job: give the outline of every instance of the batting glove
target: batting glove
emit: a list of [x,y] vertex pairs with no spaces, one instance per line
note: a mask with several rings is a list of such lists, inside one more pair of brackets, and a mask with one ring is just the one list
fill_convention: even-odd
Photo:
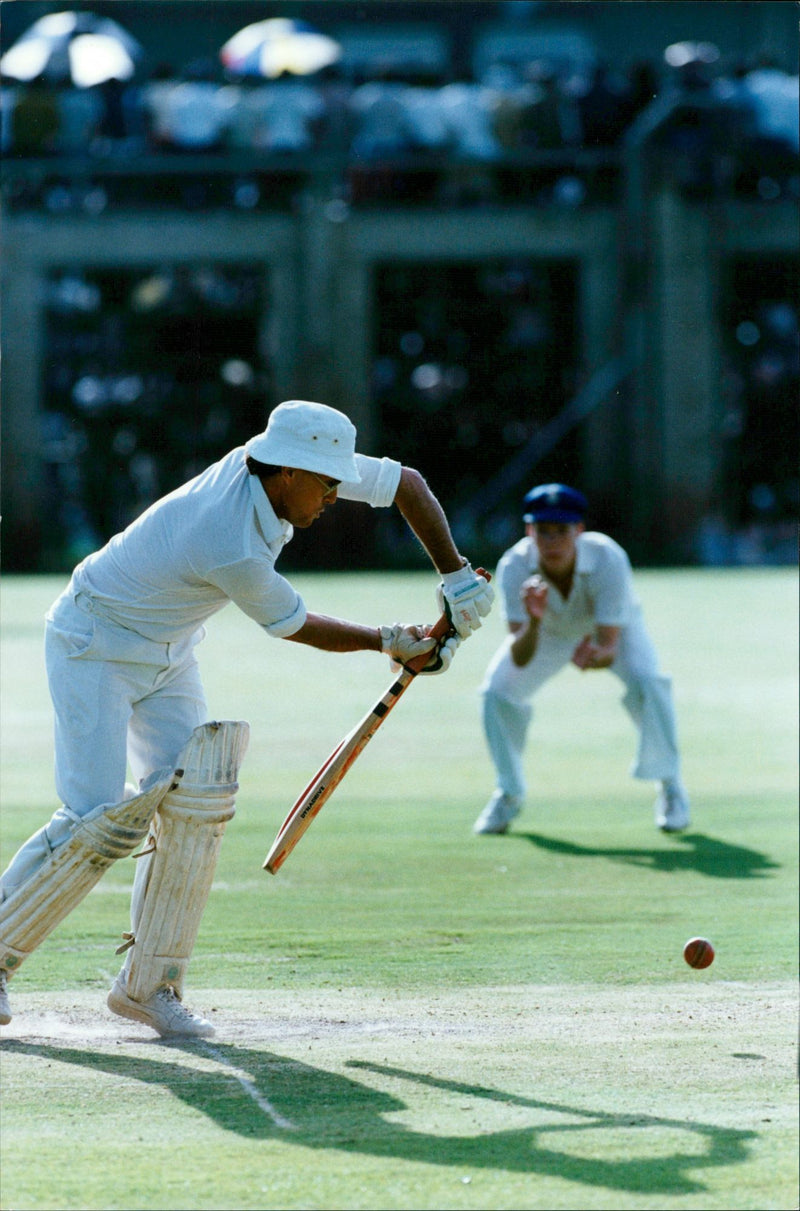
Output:
[[435,675],[446,672],[449,668],[455,653],[462,641],[460,636],[452,635],[445,640],[441,642],[429,661],[420,671],[418,675]]
[[428,663],[419,671],[417,675],[433,675],[446,672],[461,641],[459,635],[452,635],[440,642],[424,637],[424,627],[395,624],[394,627],[380,627],[382,650],[391,656],[394,669],[399,668],[415,657],[426,652],[431,653]]
[[467,562],[460,570],[442,575],[442,582],[437,591],[437,598],[440,609],[447,609],[453,625],[461,638],[466,638],[482,625],[482,618],[489,614],[494,597],[494,589],[484,577],[477,574]]
[[395,663],[404,665],[414,658],[428,652],[432,652],[436,645],[436,640],[425,636],[425,629],[422,625],[397,624],[390,626],[380,626],[381,642],[381,650],[389,655]]

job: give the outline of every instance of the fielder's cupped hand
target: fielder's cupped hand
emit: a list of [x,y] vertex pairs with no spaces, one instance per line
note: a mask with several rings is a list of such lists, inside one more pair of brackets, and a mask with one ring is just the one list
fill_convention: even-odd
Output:
[[460,638],[466,638],[482,625],[482,618],[489,614],[494,598],[494,590],[487,579],[474,571],[468,562],[460,570],[442,575],[442,582],[437,590],[437,599],[441,610],[447,609],[453,625]]
[[520,591],[520,596],[527,613],[532,619],[541,620],[545,613],[548,597],[548,584],[540,575],[533,575],[524,582]]
[[582,671],[608,668],[613,662],[616,652],[615,646],[611,644],[604,644],[596,642],[591,635],[585,635],[575,649],[571,658],[573,664]]

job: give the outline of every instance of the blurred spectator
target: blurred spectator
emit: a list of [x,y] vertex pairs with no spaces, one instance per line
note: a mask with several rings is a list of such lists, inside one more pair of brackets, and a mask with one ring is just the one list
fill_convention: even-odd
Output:
[[324,114],[324,101],[315,82],[286,74],[275,80],[246,78],[223,87],[218,94],[218,103],[223,113],[227,146],[239,150],[253,150],[278,154],[307,152],[314,146],[316,125]]
[[166,115],[168,99],[179,82],[171,66],[166,61],[156,65],[149,79],[141,85],[141,101],[147,141],[151,148],[158,150],[169,146],[169,133]]
[[[585,181],[565,163],[547,163],[547,153],[568,151],[579,147],[581,142],[581,122],[577,99],[581,88],[578,74],[561,76],[551,63],[536,59],[524,67],[522,81],[512,90],[504,90],[495,105],[495,131],[505,150],[533,154],[534,161],[507,171],[500,166],[497,174],[503,196],[528,198],[545,203],[555,200],[558,204],[577,205],[583,201],[587,193]],[[537,152],[545,153],[541,163],[535,162]]]
[[87,90],[96,94],[100,109],[92,151],[99,156],[129,154],[141,151],[146,144],[146,124],[140,89],[137,84],[113,77]]
[[496,92],[492,107],[492,125],[494,134],[503,153],[516,153],[526,145],[525,118],[528,110],[541,96],[541,89],[539,85],[523,78],[522,71],[516,63],[508,64],[497,62],[484,74],[484,84]]
[[397,201],[409,192],[414,193],[416,182],[398,170],[391,161],[412,152],[414,145],[414,138],[405,102],[408,85],[391,71],[380,71],[375,78],[362,80],[354,87],[350,101],[353,130],[348,177],[350,199],[356,203],[391,198]]
[[465,158],[486,161],[495,161],[501,156],[501,148],[494,129],[494,112],[499,96],[497,89],[467,78],[461,78],[445,84],[440,91],[440,101],[444,118],[449,129],[454,153]]
[[70,84],[60,87],[57,92],[57,101],[59,112],[59,130],[57,142],[59,152],[66,155],[85,155],[91,147],[98,133],[100,122],[103,115],[103,104],[96,88],[79,88]]
[[49,156],[57,152],[60,121],[56,90],[47,77],[41,76],[28,83],[19,85],[16,101],[11,116],[11,135],[13,155],[36,157]]
[[739,104],[747,108],[749,120],[744,146],[739,149],[739,170],[737,184],[740,191],[768,202],[787,195],[796,197],[800,191],[800,168],[797,163],[800,146],[800,129],[798,76],[783,72],[769,60],[764,60],[757,68],[741,72],[736,95]]
[[543,61],[535,61],[526,68],[526,76],[533,88],[530,100],[523,112],[522,142],[526,148],[542,150],[558,150],[568,146],[577,146],[580,142],[580,112],[574,98],[562,88],[558,73],[553,66]]
[[762,60],[759,65],[745,75],[743,82],[745,93],[753,105],[757,137],[765,143],[795,154],[800,148],[800,121],[798,106],[800,102],[799,79],[797,74],[790,74],[780,69],[774,61],[768,58]]
[[163,98],[161,116],[165,149],[174,152],[210,152],[223,150],[228,111],[221,94],[221,88],[216,78],[216,70],[211,60],[202,59],[191,62],[185,70],[182,78]]
[[4,81],[0,81],[0,154],[6,155],[12,151],[13,141],[13,131],[12,126],[13,114],[18,98],[18,88],[9,84]]
[[452,140],[452,134],[444,114],[441,99],[441,80],[437,74],[428,75],[417,73],[416,78],[408,84],[402,96],[402,100],[407,116],[409,141],[413,149],[422,152],[441,152],[449,150]]
[[226,145],[237,151],[258,150],[263,151],[269,144],[269,86],[261,79],[245,78],[221,88],[219,99],[227,114],[225,121]]
[[315,80],[322,105],[319,115],[311,122],[315,144],[323,151],[335,153],[345,153],[349,150],[354,134],[353,114],[351,104],[353,88],[350,82],[345,78],[339,65],[333,64],[323,69],[316,75]]
[[656,105],[649,108],[643,118],[651,121],[650,144],[662,153],[662,169],[686,196],[701,199],[711,197],[729,185],[733,174],[732,165],[742,137],[742,115],[737,108],[721,102],[719,97],[718,48],[708,43],[679,43],[667,47],[664,56],[672,74]]
[[469,78],[460,78],[444,85],[440,91],[442,115],[450,133],[450,153],[444,166],[443,183],[440,192],[441,200],[446,204],[488,204],[498,198],[498,184],[493,167],[502,158],[503,150],[495,130],[495,109],[500,95],[496,89]]
[[323,109],[323,101],[314,83],[307,79],[286,74],[258,90],[263,99],[265,147],[268,151],[278,153],[303,153],[313,146],[312,124],[320,119]]
[[356,158],[367,160],[378,160],[407,152],[414,145],[405,104],[406,82],[398,80],[392,72],[384,71],[356,86],[351,96],[350,105],[355,127],[351,149]]

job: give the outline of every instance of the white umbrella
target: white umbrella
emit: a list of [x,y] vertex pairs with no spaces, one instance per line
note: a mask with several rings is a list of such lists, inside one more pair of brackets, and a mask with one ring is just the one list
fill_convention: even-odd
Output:
[[66,11],[45,16],[36,21],[0,59],[0,72],[3,76],[27,82],[44,74],[54,80],[69,80],[79,87],[90,87],[112,78],[131,79],[143,54],[143,48],[125,29],[111,19],[99,17],[92,13]]
[[333,39],[319,32],[305,22],[281,18],[272,18],[246,26],[226,42],[220,50],[220,58],[224,66],[235,75],[275,78],[284,73],[299,75],[312,74],[337,61],[342,53],[340,45]]

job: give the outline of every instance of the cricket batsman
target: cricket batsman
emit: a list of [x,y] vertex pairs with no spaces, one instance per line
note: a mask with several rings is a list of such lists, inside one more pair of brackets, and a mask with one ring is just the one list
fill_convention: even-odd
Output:
[[659,787],[655,805],[655,824],[665,832],[677,832],[689,827],[689,800],[682,782],[671,679],[660,672],[656,650],[646,629],[634,587],[632,570],[626,551],[608,535],[584,529],[588,502],[580,491],[559,482],[535,486],[524,498],[525,535],[500,558],[496,576],[509,635],[490,663],[481,690],[483,729],[496,776],[496,790],[473,826],[476,834],[503,834],[522,809],[526,793],[524,754],[536,694],[549,679],[570,663],[582,671],[610,669],[624,684],[623,704],[635,726],[639,741],[631,772],[634,778],[655,781]]
[[[0,1024],[12,1020],[7,985],[22,963],[92,888],[112,862],[136,852],[130,923],[117,953],[126,955],[106,1002],[113,1013],[145,1024],[163,1036],[210,1036],[214,1026],[183,1003],[185,976],[210,890],[223,833],[234,813],[239,771],[250,735],[246,721],[210,721],[196,654],[209,618],[232,601],[268,636],[333,652],[377,651],[401,664],[428,653],[424,674],[446,672],[461,641],[478,629],[492,606],[493,589],[457,550],[441,505],[418,471],[393,460],[356,454],[356,429],[344,414],[321,403],[289,400],[275,408],[262,432],[153,505],[101,549],[82,561],[46,616],[45,658],[54,715],[55,783],[61,807],[17,852],[0,879]],[[427,636],[430,627],[413,624],[370,626],[313,613],[275,566],[295,527],[309,528],[339,497],[377,507],[396,505],[439,573],[438,605],[449,610],[455,634],[441,642]]]

